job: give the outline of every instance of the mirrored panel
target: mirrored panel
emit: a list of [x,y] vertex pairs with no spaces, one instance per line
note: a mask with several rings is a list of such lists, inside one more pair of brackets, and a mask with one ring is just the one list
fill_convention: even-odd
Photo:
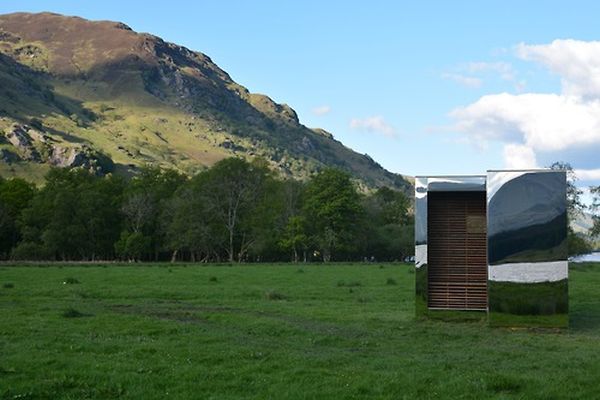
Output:
[[568,286],[566,176],[564,171],[489,171],[488,176],[487,198],[488,204],[487,226],[488,230],[488,266],[489,320],[492,325],[556,326],[560,327],[568,325]]

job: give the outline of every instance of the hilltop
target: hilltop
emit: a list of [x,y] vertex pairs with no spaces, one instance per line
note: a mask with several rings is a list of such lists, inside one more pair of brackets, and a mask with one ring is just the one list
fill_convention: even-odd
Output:
[[263,158],[282,176],[303,179],[326,166],[333,166],[349,171],[364,188],[388,186],[408,192],[411,184],[400,175],[387,171],[367,155],[357,153],[346,147],[328,132],[304,126],[293,109],[285,104],[278,104],[266,95],[252,93],[234,81],[205,54],[165,41],[154,35],[136,32],[121,22],[95,21],[49,13],[0,15],[0,134],[0,175],[39,179],[51,165],[86,167],[104,173],[114,171],[125,174],[134,173],[140,166],[149,164],[178,169],[191,175],[226,157]]

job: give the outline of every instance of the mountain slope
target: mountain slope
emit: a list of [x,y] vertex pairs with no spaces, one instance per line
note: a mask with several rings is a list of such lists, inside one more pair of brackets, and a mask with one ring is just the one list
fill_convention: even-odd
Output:
[[16,13],[0,16],[0,130],[0,174],[24,175],[38,177],[51,165],[79,165],[105,172],[111,170],[127,173],[147,163],[176,168],[191,174],[228,156],[263,157],[283,175],[303,179],[324,166],[337,166],[350,172],[366,187],[389,186],[408,191],[410,184],[400,176],[386,171],[369,157],[348,149],[326,131],[308,128],[300,123],[294,110],[285,104],[277,104],[266,96],[252,93],[234,81],[205,55],[165,41],[153,35],[135,32],[121,22],[95,21],[49,13],[32,14]]

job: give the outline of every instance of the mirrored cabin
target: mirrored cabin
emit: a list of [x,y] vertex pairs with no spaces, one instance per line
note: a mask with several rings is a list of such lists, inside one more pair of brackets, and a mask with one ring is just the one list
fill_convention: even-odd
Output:
[[488,318],[491,325],[504,326],[529,326],[568,327],[568,285],[566,175],[564,171],[548,170],[489,170],[486,175],[466,176],[417,176],[415,184],[415,230],[416,314],[423,316],[447,315],[451,313],[481,313]]

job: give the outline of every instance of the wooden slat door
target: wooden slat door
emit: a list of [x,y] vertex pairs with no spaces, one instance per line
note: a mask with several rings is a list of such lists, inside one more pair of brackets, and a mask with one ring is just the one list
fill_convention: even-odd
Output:
[[487,310],[487,249],[486,226],[486,192],[428,192],[428,307],[435,309]]

